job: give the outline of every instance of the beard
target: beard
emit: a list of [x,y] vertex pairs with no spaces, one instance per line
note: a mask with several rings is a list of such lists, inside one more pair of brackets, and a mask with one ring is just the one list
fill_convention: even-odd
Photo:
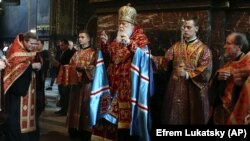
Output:
[[133,28],[132,27],[128,27],[123,30],[125,31],[119,30],[118,30],[116,38],[116,40],[118,43],[122,43],[122,37],[121,39],[122,35],[126,34],[129,38],[131,36],[133,32]]
[[232,48],[224,52],[224,58],[226,62],[228,61],[232,61],[236,59],[239,55],[240,49],[236,48]]
[[225,63],[226,62],[227,62],[232,60],[230,56],[229,58],[229,56],[224,54],[223,58]]

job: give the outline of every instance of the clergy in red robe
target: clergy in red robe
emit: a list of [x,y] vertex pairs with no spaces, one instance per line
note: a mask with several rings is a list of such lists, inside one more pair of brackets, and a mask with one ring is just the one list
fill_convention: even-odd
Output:
[[224,56],[226,60],[225,64],[217,70],[215,75],[211,82],[210,93],[209,91],[210,97],[210,104],[212,107],[212,111],[210,123],[224,125],[232,125],[230,124],[239,125],[250,124],[250,76],[249,78],[250,70],[250,53],[245,54],[248,49],[248,42],[244,34],[234,32],[228,35],[224,47]]
[[42,67],[40,63],[32,63],[36,54],[33,50],[37,43],[37,40],[35,35],[29,32],[25,34],[18,34],[12,45],[8,51],[6,55],[10,65],[7,66],[4,72],[4,93],[6,97],[6,107],[7,119],[4,126],[5,126],[4,131],[6,137],[6,141],[27,141],[31,139],[35,141],[39,140],[35,131],[36,131],[36,92],[35,85],[36,87],[35,79],[35,75],[34,71],[38,70]]
[[100,113],[109,113],[104,119],[100,119],[94,129],[94,135],[98,136],[102,139],[106,138],[106,139],[122,141],[125,140],[133,140],[129,130],[131,127],[132,108],[131,103],[132,92],[131,77],[131,66],[135,49],[138,48],[148,48],[149,42],[146,36],[143,31],[143,29],[135,25],[136,10],[130,6],[122,6],[119,10],[118,26],[118,30],[117,34],[116,39],[109,43],[107,35],[104,30],[101,35],[101,42],[102,40],[101,49],[103,52],[104,56],[108,58],[107,65],[107,72],[110,88],[111,95],[101,97],[100,108]]
[[176,124],[186,125],[195,124],[206,124],[208,121],[209,111],[208,88],[208,84],[212,71],[212,55],[210,50],[202,41],[197,38],[196,34],[198,31],[198,19],[195,17],[184,21],[182,28],[182,41],[176,43],[166,51],[165,57],[154,57],[154,61],[159,69],[160,68],[171,70],[171,74],[166,87],[166,91],[164,97],[162,111],[161,115],[162,124],[168,125],[171,124],[177,125]]

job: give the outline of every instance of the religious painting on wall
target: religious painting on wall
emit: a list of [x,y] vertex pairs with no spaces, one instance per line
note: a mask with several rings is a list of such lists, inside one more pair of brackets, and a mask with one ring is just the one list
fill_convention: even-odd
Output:
[[50,7],[50,0],[38,0],[37,7],[37,23],[38,25],[43,24],[49,24]]
[[37,30],[38,36],[48,36],[49,34],[49,30],[50,14],[50,0],[38,0],[37,3]]

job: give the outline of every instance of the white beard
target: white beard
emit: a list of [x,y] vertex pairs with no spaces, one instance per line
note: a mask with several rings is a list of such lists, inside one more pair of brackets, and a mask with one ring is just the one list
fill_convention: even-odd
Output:
[[116,42],[121,43],[121,35],[124,33],[120,31],[118,31],[117,34],[116,38]]
[[133,30],[133,28],[130,28],[130,27],[124,30],[125,31],[118,30],[116,38],[116,40],[119,44],[120,43],[122,42],[121,35],[125,35],[124,34],[128,35],[129,38],[132,34]]

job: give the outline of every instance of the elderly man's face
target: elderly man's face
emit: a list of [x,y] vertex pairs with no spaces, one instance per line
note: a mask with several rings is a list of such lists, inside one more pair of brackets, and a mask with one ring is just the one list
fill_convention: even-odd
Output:
[[118,24],[118,32],[122,33],[126,33],[129,37],[131,36],[133,31],[134,25],[128,22],[124,21],[119,21]]
[[241,50],[240,46],[235,44],[234,42],[235,40],[235,34],[230,34],[229,36],[228,34],[226,41],[224,45],[224,57],[228,60],[234,60],[237,56],[238,54]]
[[116,40],[118,43],[127,44],[128,40],[132,34],[133,33],[134,25],[128,22],[124,21],[121,21],[121,19],[118,23],[118,30]]

